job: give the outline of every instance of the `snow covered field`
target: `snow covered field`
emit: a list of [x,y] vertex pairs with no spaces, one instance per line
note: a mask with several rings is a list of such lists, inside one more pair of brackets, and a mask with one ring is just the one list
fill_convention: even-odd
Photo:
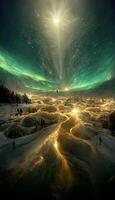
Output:
[[[28,193],[33,191],[37,188],[38,193],[41,194],[40,189],[43,185],[46,190],[51,198],[56,199],[66,198],[72,193],[79,195],[79,193],[83,195],[88,194],[89,198],[99,192],[110,183],[115,180],[115,139],[109,129],[103,128],[103,120],[108,120],[108,116],[115,110],[115,101],[111,99],[81,98],[75,97],[56,97],[34,96],[33,98],[33,103],[29,105],[20,105],[18,106],[24,110],[22,116],[15,116],[16,110],[17,109],[16,105],[0,105],[0,120],[4,120],[4,124],[0,126],[0,167],[2,175],[0,177],[1,185],[5,186],[6,182],[10,188],[10,184],[14,191],[18,187],[24,192],[28,187]],[[3,172],[8,174],[8,178],[4,179]],[[41,118],[46,123],[41,125]]]

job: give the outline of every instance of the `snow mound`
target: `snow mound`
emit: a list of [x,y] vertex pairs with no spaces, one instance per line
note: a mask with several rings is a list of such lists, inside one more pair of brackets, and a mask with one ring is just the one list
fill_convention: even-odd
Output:
[[38,121],[41,119],[44,119],[45,123],[48,124],[53,124],[58,122],[59,115],[56,113],[50,113],[42,111],[41,111],[35,115]]
[[27,116],[29,117],[25,117],[21,122],[21,125],[25,127],[31,127],[36,126],[37,122],[37,121],[36,117],[32,116]]
[[72,135],[68,133],[64,133],[64,134],[59,136],[58,139],[59,142],[61,147],[62,151],[71,157],[75,156],[77,158],[81,160],[85,160],[83,161],[89,160],[91,156],[94,156],[95,149],[93,145],[88,141],[75,136],[72,136]]
[[30,134],[30,131],[28,129],[16,124],[12,124],[12,125],[8,127],[9,128],[5,131],[5,135],[9,138],[16,138],[24,136]]
[[84,126],[85,127],[81,126],[78,126],[80,127],[76,127],[72,129],[71,133],[76,136],[83,139],[88,140],[92,137],[97,134],[97,131],[96,133],[92,127],[88,127]]
[[50,106],[45,106],[41,108],[41,111],[50,112],[48,113],[52,112],[56,112],[57,110],[55,106],[48,105]]

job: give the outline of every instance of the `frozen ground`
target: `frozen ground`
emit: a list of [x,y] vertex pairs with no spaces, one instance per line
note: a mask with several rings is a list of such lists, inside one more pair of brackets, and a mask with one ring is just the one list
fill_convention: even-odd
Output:
[[[81,98],[73,97],[69,98],[65,97],[56,97],[34,96],[32,97],[33,103],[29,105],[19,105],[19,107],[23,109],[23,116],[15,116],[16,112],[16,105],[0,105],[0,119],[5,121],[0,127],[0,167],[1,171],[0,180],[2,187],[6,186],[15,190],[25,191],[29,194],[36,191],[41,195],[41,191],[46,190],[46,193],[53,199],[69,198],[71,194],[84,196],[87,195],[92,198],[98,193],[100,194],[115,178],[115,137],[113,137],[109,129],[104,129],[102,125],[103,119],[108,118],[109,114],[115,110],[115,101],[111,99]],[[41,119],[45,120],[45,125],[41,128]],[[99,140],[100,136],[102,140],[101,145]],[[13,149],[13,143],[15,140],[15,146]],[[14,137],[18,134],[18,138]]]

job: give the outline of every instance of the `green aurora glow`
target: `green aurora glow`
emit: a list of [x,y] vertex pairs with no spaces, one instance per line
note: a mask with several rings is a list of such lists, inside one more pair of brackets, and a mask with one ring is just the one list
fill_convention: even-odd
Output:
[[[0,34],[0,70],[1,68],[0,77],[1,81],[5,82],[8,78],[10,74],[15,80],[15,82],[19,81],[22,88],[22,90],[33,91],[54,91],[58,88],[62,90],[67,87],[70,90],[88,90],[101,85],[106,82],[115,78],[115,57],[114,53],[115,49],[115,24],[114,15],[110,1],[106,0],[106,3],[94,0],[93,1],[87,0],[87,5],[84,4],[82,0],[80,1],[73,0],[72,6],[69,0],[66,1],[66,7],[71,7],[68,13],[69,13],[70,19],[74,19],[74,23],[71,28],[67,30],[61,40],[62,44],[62,51],[63,55],[61,56],[63,68],[63,75],[61,80],[58,73],[59,63],[58,61],[59,57],[56,45],[55,37],[51,35],[52,31],[48,25],[48,20],[46,25],[43,19],[44,10],[50,9],[50,4],[46,4],[40,0],[34,0],[33,2],[25,3],[24,8],[22,3],[7,4],[7,14],[3,5],[2,10],[2,16],[0,20],[1,31]],[[55,0],[55,4],[59,7],[61,1]],[[2,75],[3,72],[7,72],[5,79]],[[13,89],[13,84],[11,82],[12,87]]]

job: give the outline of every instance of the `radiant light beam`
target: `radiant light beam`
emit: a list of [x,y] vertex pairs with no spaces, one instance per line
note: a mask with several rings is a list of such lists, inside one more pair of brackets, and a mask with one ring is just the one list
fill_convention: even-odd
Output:
[[74,19],[70,14],[70,10],[68,9],[68,5],[67,3],[63,1],[63,3],[59,3],[58,7],[54,2],[54,6],[52,6],[52,10],[50,7],[48,11],[48,8],[47,7],[44,11],[46,14],[45,18],[43,15],[43,24],[45,25],[47,40],[50,41],[50,44],[53,49],[51,47],[51,54],[52,60],[54,63],[53,67],[54,67],[62,87],[63,84],[64,86],[65,78],[65,57],[67,46],[68,45],[67,40],[68,40],[68,43],[70,39],[71,41],[71,39],[70,35],[72,31],[72,26],[71,26],[74,20],[72,19]]
[[60,18],[57,16],[56,15],[53,19],[53,23],[56,25],[59,25],[60,23]]

